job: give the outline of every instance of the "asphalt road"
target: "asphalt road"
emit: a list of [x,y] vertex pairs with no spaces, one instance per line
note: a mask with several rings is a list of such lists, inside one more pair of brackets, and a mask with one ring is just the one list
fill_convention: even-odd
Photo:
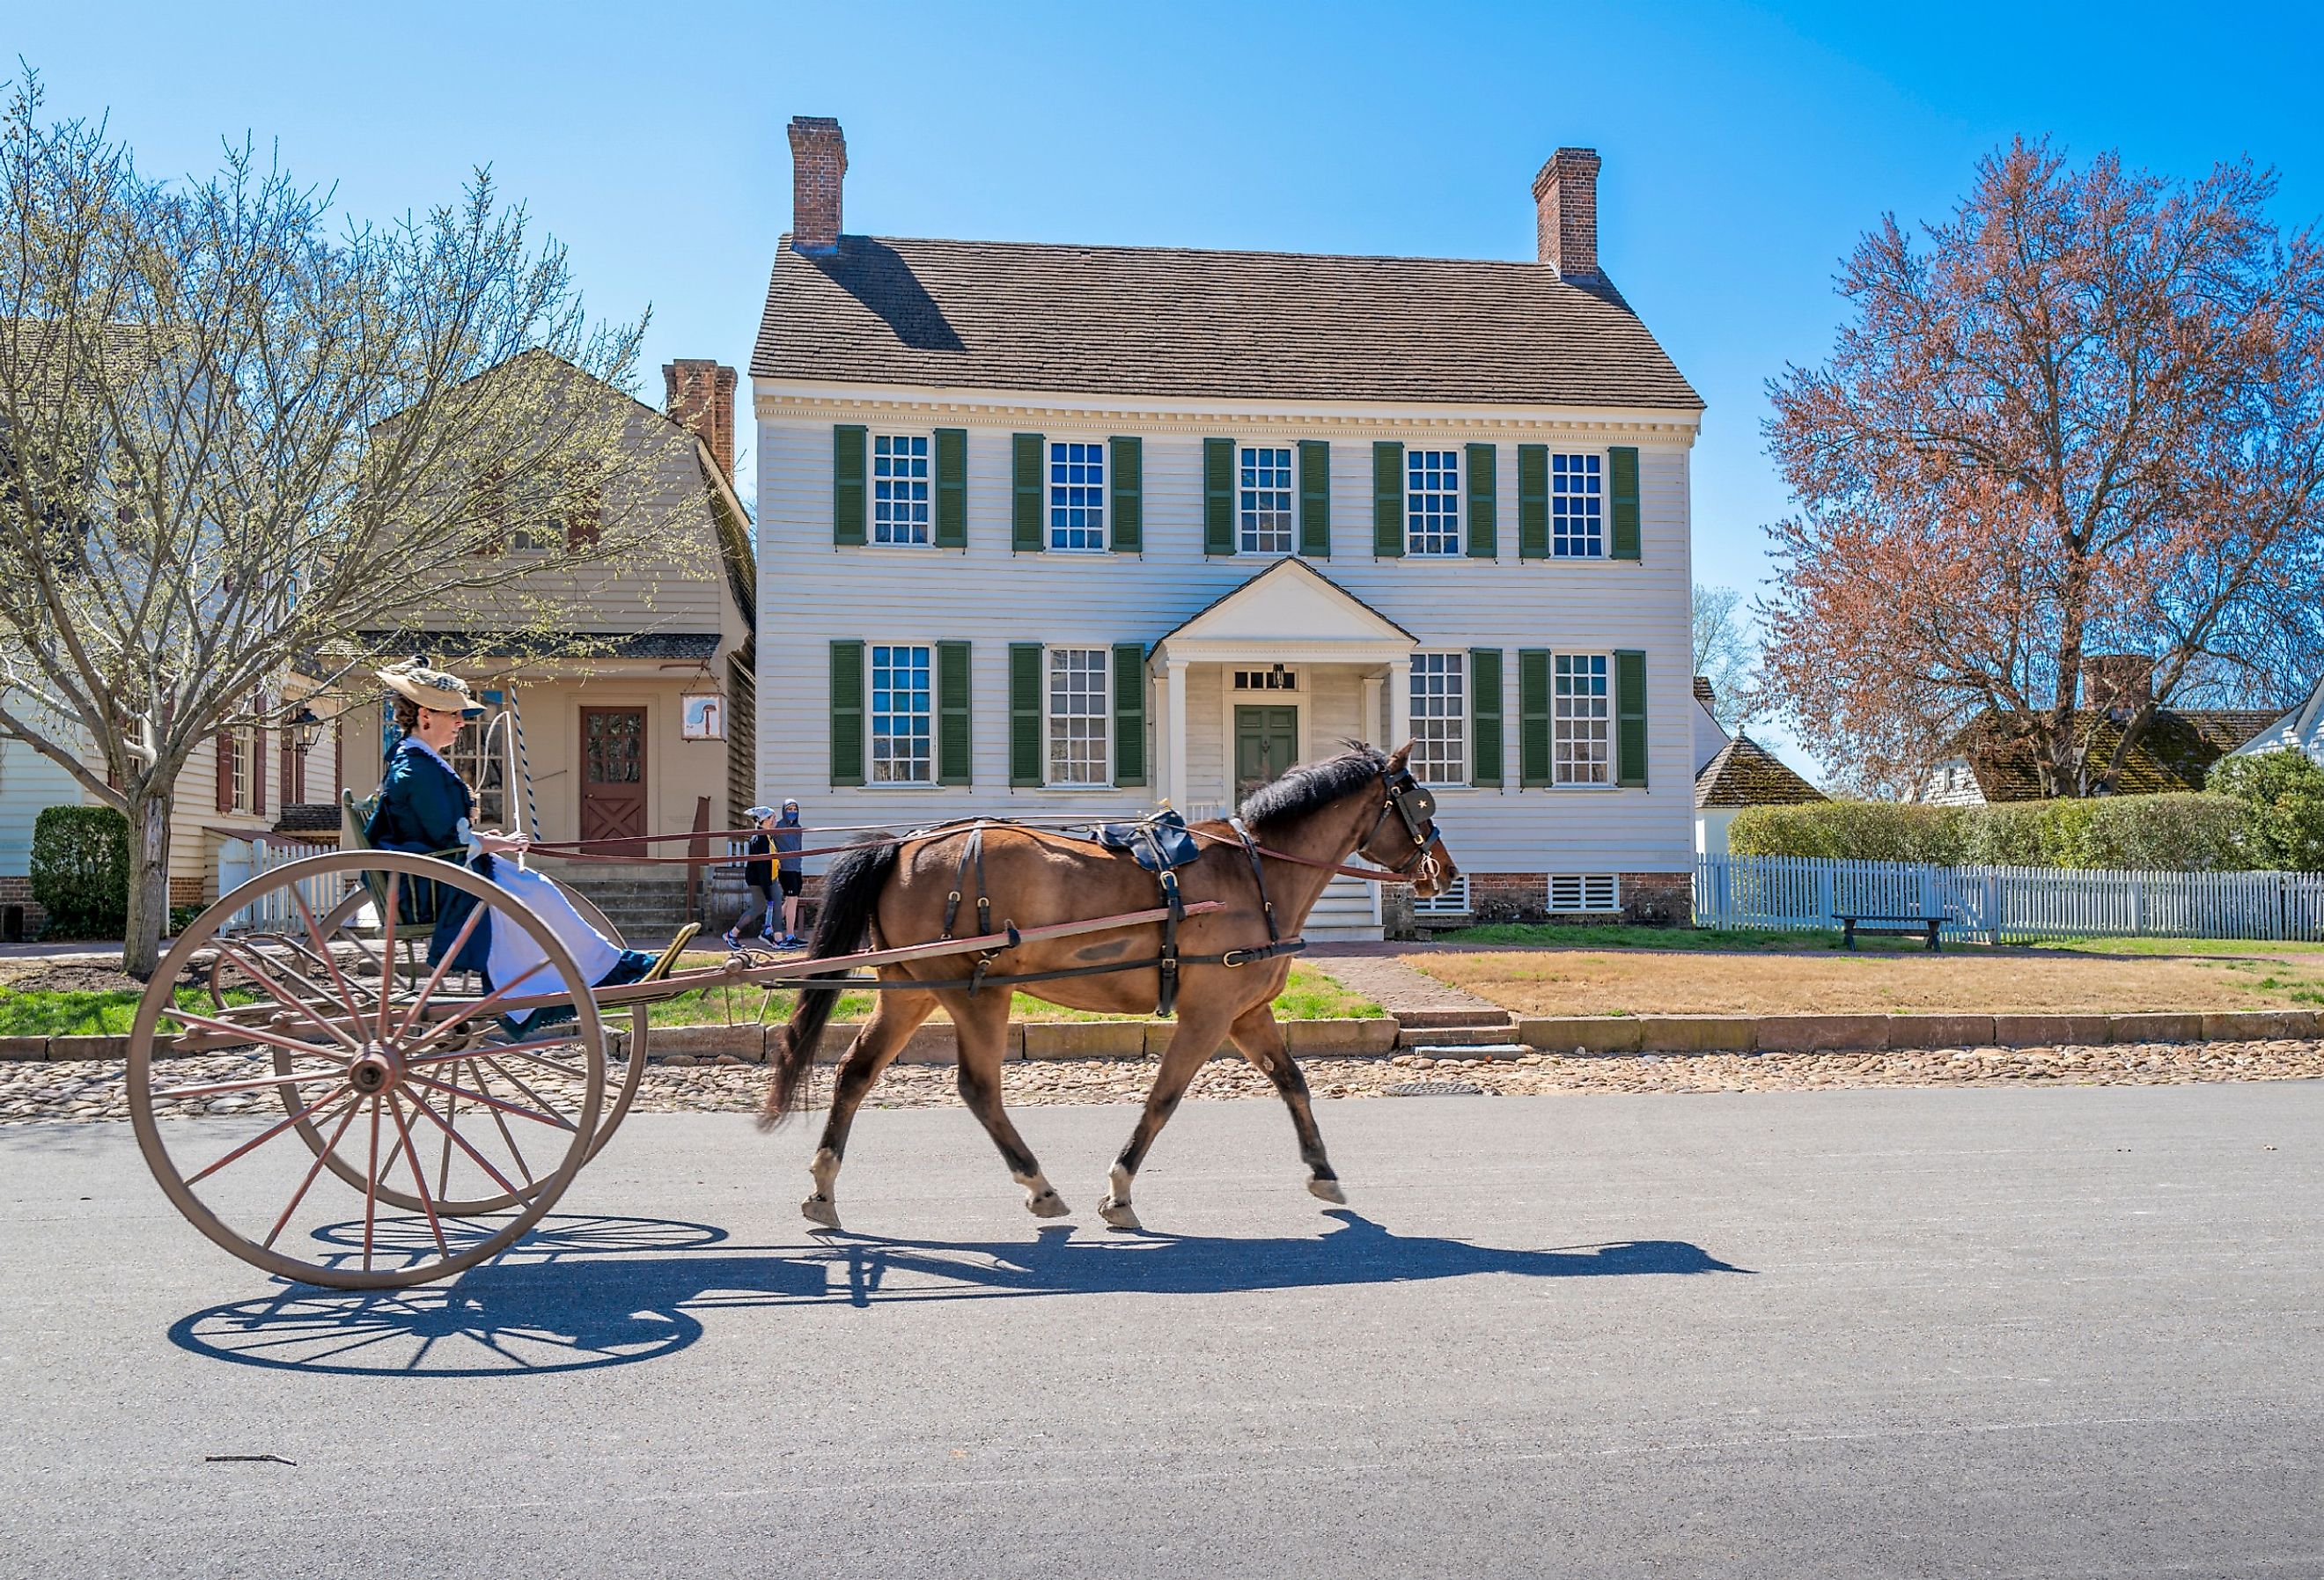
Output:
[[841,1191],[853,1237],[817,1246],[795,1215],[808,1135],[757,1136],[741,1117],[642,1115],[580,1180],[541,1246],[438,1290],[380,1298],[272,1286],[177,1220],[143,1171],[125,1126],[0,1131],[0,1570],[11,1575],[785,1576],[1513,1575],[2324,1575],[2324,1084],[2007,1091],[1886,1090],[1702,1097],[1429,1098],[1322,1105],[1353,1208],[1331,1214],[1300,1190],[1285,1117],[1259,1102],[1190,1104],[1165,1135],[1138,1198],[1154,1235],[1109,1236],[1091,1210],[1129,1109],[1038,1108],[1018,1117],[1077,1216],[1044,1234],[964,1113],[867,1113]]

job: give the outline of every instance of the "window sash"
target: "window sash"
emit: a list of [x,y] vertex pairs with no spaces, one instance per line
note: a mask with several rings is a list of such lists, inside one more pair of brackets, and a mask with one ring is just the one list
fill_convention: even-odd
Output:
[[253,810],[253,775],[254,768],[255,746],[254,732],[249,726],[239,726],[229,732],[230,754],[230,801],[233,811],[247,813]]
[[1049,447],[1049,472],[1047,488],[1048,548],[1057,550],[1102,550],[1105,549],[1106,447],[1102,441],[1052,441]]
[[1296,486],[1293,465],[1293,449],[1287,445],[1244,445],[1239,450],[1236,501],[1240,552],[1250,553],[1291,553],[1295,548]]
[[933,649],[929,644],[874,644],[870,650],[868,668],[870,677],[868,717],[871,744],[870,779],[874,783],[933,783],[934,778],[932,666]]
[[889,546],[927,546],[932,541],[933,504],[932,446],[928,436],[886,434],[872,438],[871,463],[871,542]]
[[1603,653],[1559,653],[1553,655],[1553,783],[1602,786],[1613,782],[1613,703],[1610,657]]
[[1054,647],[1047,650],[1047,784],[1061,787],[1110,786],[1111,652],[1104,647]]
[[1598,454],[1553,454],[1549,458],[1551,551],[1554,558],[1604,556],[1604,483],[1602,459]]
[[1413,745],[1408,762],[1413,774],[1425,784],[1447,785],[1467,781],[1467,654],[1455,652],[1416,653],[1411,661],[1409,719]]
[[1406,456],[1406,526],[1408,555],[1458,555],[1461,551],[1461,452],[1456,449],[1408,449]]
[[484,716],[466,721],[447,755],[450,763],[475,795],[475,827],[490,829],[506,827],[506,795],[499,763],[484,755],[484,737],[494,715],[488,711]]

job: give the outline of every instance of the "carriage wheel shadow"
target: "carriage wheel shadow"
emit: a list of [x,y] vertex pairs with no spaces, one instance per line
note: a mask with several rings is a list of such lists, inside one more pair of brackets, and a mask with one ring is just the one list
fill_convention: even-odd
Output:
[[[1443,1237],[1399,1235],[1349,1209],[1332,1210],[1336,1226],[1321,1236],[1238,1238],[1167,1234],[1091,1235],[1065,1224],[1042,1228],[1030,1240],[945,1241],[840,1234],[805,1247],[733,1247],[724,1229],[679,1220],[552,1215],[504,1257],[442,1286],[365,1293],[284,1284],[270,1296],[195,1311],[171,1327],[171,1342],[197,1355],[239,1364],[327,1374],[469,1376],[560,1372],[649,1362],[684,1350],[702,1336],[704,1315],[732,1310],[1106,1294],[1203,1295],[1432,1280],[1489,1274],[1551,1278],[1748,1273],[1683,1241],[1636,1241],[1541,1250],[1500,1249]],[[332,1225],[318,1237],[337,1242],[346,1226]]]

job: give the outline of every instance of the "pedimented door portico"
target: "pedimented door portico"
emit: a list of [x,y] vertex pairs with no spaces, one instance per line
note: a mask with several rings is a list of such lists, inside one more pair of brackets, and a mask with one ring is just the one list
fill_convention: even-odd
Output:
[[[1235,800],[1242,788],[1239,722],[1250,709],[1266,715],[1267,752],[1279,754],[1288,732],[1297,755],[1316,751],[1317,715],[1334,698],[1346,703],[1333,713],[1351,733],[1403,739],[1406,723],[1409,663],[1416,638],[1299,559],[1282,559],[1167,633],[1155,647],[1149,662],[1158,679],[1160,781],[1174,805],[1185,808]],[[1296,698],[1263,689],[1234,690],[1233,676],[1271,676],[1278,666],[1294,677]],[[1196,694],[1195,667],[1218,666],[1219,706]],[[1388,719],[1378,719],[1379,692],[1386,687]],[[1219,737],[1205,741],[1197,728]]]

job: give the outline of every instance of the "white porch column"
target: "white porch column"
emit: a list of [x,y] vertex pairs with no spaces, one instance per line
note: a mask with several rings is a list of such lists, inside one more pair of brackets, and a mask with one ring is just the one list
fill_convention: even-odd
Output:
[[1167,702],[1168,753],[1168,793],[1173,806],[1183,810],[1188,804],[1187,725],[1187,674],[1189,664],[1173,660],[1167,664]]
[[1384,729],[1384,723],[1381,713],[1382,677],[1368,674],[1361,679],[1361,731],[1363,737],[1378,744],[1378,739],[1374,733]]
[[1399,657],[1390,661],[1388,678],[1388,739],[1381,744],[1385,750],[1392,752],[1402,746],[1410,736],[1410,661],[1408,657]]

